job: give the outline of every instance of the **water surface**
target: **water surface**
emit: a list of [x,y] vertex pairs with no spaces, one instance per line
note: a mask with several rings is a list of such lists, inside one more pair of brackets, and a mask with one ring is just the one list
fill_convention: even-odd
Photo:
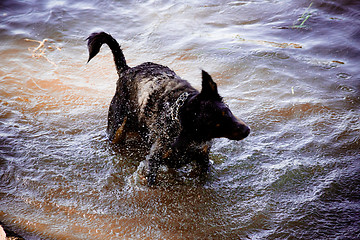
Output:
[[[343,0],[293,1],[260,0],[246,1],[75,1],[16,1],[4,0],[0,5],[0,221],[30,239],[360,239],[360,124],[359,120],[360,92],[360,3]],[[213,164],[209,180],[204,186],[197,186],[190,177],[154,190],[143,186],[137,174],[137,167],[144,157],[132,149],[126,151],[113,148],[106,138],[107,109],[115,90],[117,77],[111,53],[106,46],[89,64],[85,64],[88,56],[85,40],[90,33],[101,30],[111,33],[120,43],[130,67],[149,60],[168,66],[198,89],[201,85],[201,69],[208,71],[218,84],[219,92],[236,115],[244,120],[252,129],[251,135],[243,141],[236,142],[221,138],[214,142],[211,157]]]

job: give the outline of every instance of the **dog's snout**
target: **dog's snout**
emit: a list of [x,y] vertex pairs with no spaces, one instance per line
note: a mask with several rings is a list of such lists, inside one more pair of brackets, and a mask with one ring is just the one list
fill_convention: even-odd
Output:
[[250,129],[247,125],[238,123],[235,128],[234,126],[230,131],[225,137],[226,137],[231,140],[241,140],[245,138],[249,135],[251,130]]
[[247,126],[245,122],[244,122],[240,119],[234,116],[235,120],[236,128],[235,134],[237,137],[238,138],[234,140],[241,140],[247,137],[250,133],[250,127]]
[[244,124],[240,124],[235,132],[236,140],[241,140],[247,137],[250,133],[250,128],[246,125]]
[[245,138],[249,135],[251,130],[250,129],[248,126],[244,126],[243,133],[244,138]]

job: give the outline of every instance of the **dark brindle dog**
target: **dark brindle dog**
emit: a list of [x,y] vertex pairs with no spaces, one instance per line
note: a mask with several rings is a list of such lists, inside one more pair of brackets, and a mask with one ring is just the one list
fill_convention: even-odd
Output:
[[141,136],[142,140],[149,144],[147,181],[149,185],[155,185],[157,172],[160,165],[164,164],[172,168],[178,168],[194,160],[202,171],[201,175],[206,175],[209,165],[209,154],[211,143],[211,139],[223,137],[233,140],[241,140],[249,135],[250,129],[245,123],[235,117],[224,102],[218,93],[216,84],[207,72],[202,71],[202,89],[200,93],[186,81],[177,76],[174,72],[167,67],[153,63],[148,62],[132,68],[128,66],[118,43],[111,35],[101,32],[90,35],[88,39],[89,61],[99,52],[103,43],[107,44],[112,51],[118,75],[116,91],[109,108],[107,131],[111,142],[124,144],[127,137],[131,134],[136,133]]

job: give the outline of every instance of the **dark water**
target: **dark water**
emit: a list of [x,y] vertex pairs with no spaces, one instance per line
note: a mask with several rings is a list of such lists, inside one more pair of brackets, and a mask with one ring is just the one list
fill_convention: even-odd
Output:
[[[24,1],[4,0],[0,5],[0,220],[29,239],[360,239],[360,25],[360,2],[353,0],[282,1],[272,0],[232,1],[80,1]],[[99,55],[86,66],[87,54],[85,38],[91,33],[102,29],[112,34],[121,44],[130,67],[149,60],[168,66],[196,87],[200,87],[200,68],[208,71],[218,83],[220,92],[231,109],[251,126],[252,134],[243,141],[237,142],[223,139],[215,140],[211,158],[214,162],[210,178],[204,186],[198,186],[186,177],[181,182],[157,189],[149,189],[143,186],[136,172],[142,156],[132,151],[120,152],[108,143],[105,132],[108,106],[114,92],[117,78],[110,50],[104,47]]]

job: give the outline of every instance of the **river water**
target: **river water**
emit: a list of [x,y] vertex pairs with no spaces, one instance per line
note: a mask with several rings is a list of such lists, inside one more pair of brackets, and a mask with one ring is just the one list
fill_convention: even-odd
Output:
[[[142,0],[136,1],[4,0],[0,5],[0,221],[28,239],[360,239],[360,71],[360,2],[353,0],[297,0],[181,1]],[[248,123],[253,132],[245,140],[237,142],[224,139],[215,140],[211,155],[213,163],[209,179],[204,186],[197,185],[183,168],[183,180],[174,183],[169,180],[166,186],[150,189],[142,184],[136,169],[145,156],[133,149],[119,150],[110,145],[105,132],[108,106],[114,93],[117,77],[111,54],[106,45],[90,63],[86,64],[88,56],[85,40],[90,33],[102,30],[110,33],[119,41],[130,66],[150,61],[168,66],[197,88],[201,88],[201,69],[208,71],[218,84],[219,92],[236,115]]]

